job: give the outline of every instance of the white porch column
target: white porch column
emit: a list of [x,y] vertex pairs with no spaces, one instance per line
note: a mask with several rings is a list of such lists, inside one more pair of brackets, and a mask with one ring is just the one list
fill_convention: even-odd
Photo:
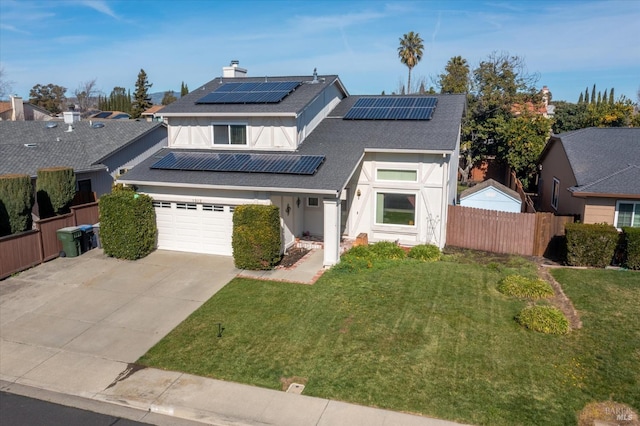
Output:
[[324,255],[323,266],[327,267],[334,265],[339,262],[340,248],[340,209],[341,205],[339,197],[334,199],[323,199],[324,219]]

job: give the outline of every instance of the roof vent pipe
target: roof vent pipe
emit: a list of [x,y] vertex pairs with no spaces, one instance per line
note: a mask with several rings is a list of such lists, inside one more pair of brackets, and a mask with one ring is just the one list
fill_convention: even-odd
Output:
[[313,84],[317,84],[319,82],[318,79],[317,68],[314,68],[313,75],[313,79],[311,83]]

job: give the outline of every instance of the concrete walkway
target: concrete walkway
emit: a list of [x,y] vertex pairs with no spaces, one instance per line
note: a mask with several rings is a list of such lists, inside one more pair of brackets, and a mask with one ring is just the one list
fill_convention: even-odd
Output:
[[[164,251],[157,251],[135,263],[108,258],[99,250],[93,250],[76,258],[59,258],[0,282],[0,389],[21,394],[35,393],[32,389],[52,395],[64,395],[98,403],[107,402],[141,415],[128,418],[160,424],[172,424],[163,415],[192,421],[220,425],[450,425],[454,423],[427,418],[199,377],[182,373],[148,368],[137,370],[132,364],[157,342],[239,273],[252,274],[234,269],[232,258]],[[322,267],[322,250],[317,250],[301,262],[298,269],[272,271],[271,275],[258,277],[308,283],[314,281]],[[53,396],[41,399],[55,400]]]

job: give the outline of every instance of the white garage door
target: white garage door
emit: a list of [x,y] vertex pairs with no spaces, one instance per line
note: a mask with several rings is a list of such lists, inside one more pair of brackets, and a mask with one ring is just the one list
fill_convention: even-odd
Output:
[[203,204],[159,201],[154,201],[158,231],[158,248],[162,249],[200,253],[224,255],[232,255],[232,219],[234,206],[213,204]]

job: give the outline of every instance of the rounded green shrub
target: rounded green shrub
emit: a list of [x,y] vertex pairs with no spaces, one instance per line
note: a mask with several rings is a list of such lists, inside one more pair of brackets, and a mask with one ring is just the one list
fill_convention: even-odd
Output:
[[623,230],[624,234],[625,252],[625,266],[630,269],[639,270],[640,268],[640,228],[624,227]]
[[531,330],[540,332],[546,334],[553,334],[560,335],[569,333],[569,323],[567,319],[559,309],[549,306],[539,306],[529,306],[523,309],[515,318],[519,324]]
[[418,245],[411,248],[407,257],[427,262],[436,261],[440,260],[442,254],[440,250],[437,246],[430,244],[424,245]]
[[381,241],[370,245],[369,247],[374,257],[378,259],[402,259],[406,257],[406,252],[400,247],[396,243],[389,241]]
[[122,259],[135,260],[146,256],[155,249],[157,238],[157,229],[155,212],[152,198],[144,194],[138,194],[132,191],[118,191],[101,196],[99,201],[100,219],[100,236],[104,253],[109,256]]
[[554,291],[549,283],[539,278],[533,279],[517,275],[509,275],[501,280],[497,288],[500,292],[504,294],[521,298],[538,299],[550,297],[554,295]]

